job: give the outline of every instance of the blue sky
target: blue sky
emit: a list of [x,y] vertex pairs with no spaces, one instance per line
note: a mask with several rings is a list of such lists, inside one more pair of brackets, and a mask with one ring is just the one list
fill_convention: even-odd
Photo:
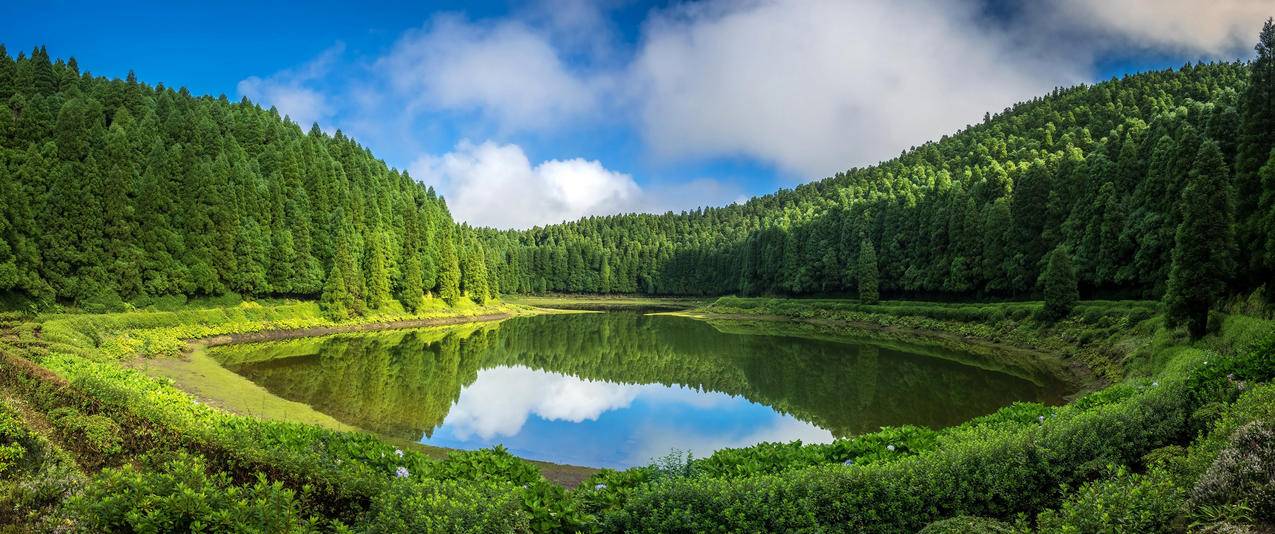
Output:
[[1248,58],[1262,19],[1275,13],[1265,0],[1218,0],[1202,10],[1194,0],[1080,0],[1056,3],[996,0],[823,2],[794,0],[674,2],[605,1],[364,3],[351,7],[332,2],[284,3],[137,3],[121,8],[98,3],[9,1],[0,6],[0,40],[13,54],[43,43],[55,57],[75,56],[83,70],[121,78],[131,69],[145,82],[188,87],[192,92],[250,98],[329,131],[344,130],[391,164],[444,192],[457,218],[483,225],[524,227],[594,214],[720,205],[879,161],[1052,88],[1198,60]]

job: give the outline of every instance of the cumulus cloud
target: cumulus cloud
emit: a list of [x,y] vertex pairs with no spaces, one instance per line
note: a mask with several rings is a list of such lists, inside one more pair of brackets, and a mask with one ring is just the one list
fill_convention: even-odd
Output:
[[985,112],[1045,91],[1058,84],[1081,79],[1081,72],[1042,64],[1032,58],[1018,55],[993,33],[979,31],[974,11],[966,3],[866,2],[778,1],[698,4],[657,16],[648,26],[645,42],[633,67],[634,85],[641,95],[641,126],[644,137],[657,153],[672,158],[742,154],[767,160],[807,179],[822,177],[836,171],[890,157],[907,148],[979,120]]
[[1088,27],[1093,30],[1138,46],[1228,59],[1237,52],[1250,48],[1255,40],[1257,28],[1261,21],[1275,14],[1275,5],[1268,0],[1215,0],[1205,3],[1195,0],[1078,0],[1050,5],[1059,16],[1046,18],[1070,26]]
[[583,116],[595,109],[602,78],[572,71],[543,32],[539,32],[516,20],[507,20],[489,24],[475,24],[456,16],[438,16],[423,28],[409,32],[399,40],[388,54],[377,61],[374,70],[386,74],[391,89],[415,110],[455,110],[474,111],[503,131],[540,129]]
[[639,189],[631,176],[606,169],[600,162],[578,159],[546,161],[533,166],[520,146],[509,144],[499,144],[489,141],[478,145],[463,140],[453,151],[441,156],[426,156],[411,164],[410,174],[444,193],[454,217],[472,224],[508,228],[525,228],[539,224],[555,223],[592,214],[613,212],[625,209],[637,198]]
[[273,106],[282,114],[289,117],[303,128],[308,128],[312,124],[326,120],[332,117],[335,111],[325,92],[315,85],[328,75],[332,66],[344,50],[344,44],[337,43],[307,63],[295,69],[283,70],[265,78],[252,76],[238,82],[237,87],[239,94],[262,105]]
[[440,156],[430,155],[417,159],[409,168],[409,174],[443,193],[454,217],[474,225],[502,228],[525,228],[577,219],[585,216],[640,211],[660,211],[688,209],[705,200],[733,199],[741,195],[737,189],[707,179],[695,180],[682,184],[657,186],[645,192],[630,175],[606,169],[599,161],[582,159],[550,160],[533,165],[521,146],[487,141],[478,145],[464,139],[450,152]]
[[[1092,0],[1020,4],[993,14],[983,0],[766,0],[689,2],[649,13],[634,45],[621,38],[607,9],[587,0],[563,0],[516,8],[505,18],[472,20],[460,14],[438,15],[400,37],[385,55],[340,70],[330,67],[340,47],[297,69],[240,82],[240,93],[278,107],[302,124],[335,119],[392,160],[412,161],[412,173],[442,190],[458,218],[474,224],[521,228],[595,214],[686,209],[738,200],[740,186],[721,176],[681,183],[653,183],[647,175],[636,179],[587,156],[533,163],[515,141],[534,147],[611,127],[638,138],[637,150],[663,167],[737,157],[774,165],[783,175],[807,182],[851,167],[869,165],[980,120],[983,115],[1062,86],[1095,80],[1097,58],[1152,52],[1227,59],[1247,55],[1261,20],[1275,11],[1268,0],[1212,0],[1204,10],[1196,0]],[[448,154],[436,155],[439,148],[463,137],[492,140],[478,145],[463,141]],[[323,81],[349,71],[340,91],[323,90]]]
[[513,436],[520,432],[528,417],[533,414],[545,419],[579,423],[586,420],[595,420],[606,411],[627,407],[639,393],[640,386],[626,385],[580,379],[576,377],[515,366],[482,370],[474,383],[462,391],[456,404],[449,412],[444,422],[459,440],[468,440],[472,435],[484,440],[499,436]]

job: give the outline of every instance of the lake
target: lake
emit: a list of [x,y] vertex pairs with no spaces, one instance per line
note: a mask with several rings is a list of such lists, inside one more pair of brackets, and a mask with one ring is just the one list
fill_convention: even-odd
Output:
[[520,457],[557,463],[616,468],[643,465],[676,449],[702,457],[724,447],[741,447],[767,441],[823,442],[892,425],[950,426],[1020,400],[1059,404],[1066,392],[1058,380],[996,365],[995,359],[929,344],[865,337],[831,337],[780,324],[709,322],[688,318],[617,311],[600,313],[519,317],[493,323],[392,332],[347,334],[319,338],[236,345],[212,349],[214,359],[280,397],[310,405],[340,421],[379,434],[441,447],[471,449],[502,445]]

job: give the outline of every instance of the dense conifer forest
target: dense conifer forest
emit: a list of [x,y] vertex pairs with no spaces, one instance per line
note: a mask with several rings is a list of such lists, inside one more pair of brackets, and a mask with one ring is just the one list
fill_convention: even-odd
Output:
[[[1063,89],[986,116],[982,123],[907,151],[894,159],[730,206],[659,215],[641,214],[597,217],[523,231],[483,231],[502,292],[581,292],[686,295],[746,294],[801,295],[855,294],[864,275],[888,295],[1021,298],[1041,295],[1046,289],[1043,274],[1055,249],[1064,249],[1074,262],[1080,295],[1160,299],[1173,284],[1172,266],[1213,299],[1229,290],[1251,290],[1275,274],[1275,132],[1275,36],[1267,25],[1253,66],[1240,63],[1200,64]],[[880,273],[861,273],[864,254],[871,256]]]
[[307,132],[285,117],[247,101],[194,96],[184,89],[145,85],[130,74],[126,80],[108,79],[81,72],[75,59],[53,61],[42,47],[13,58],[0,46],[0,138],[0,289],[39,308],[61,300],[92,310],[117,310],[125,303],[169,296],[219,295],[232,292],[248,296],[324,296],[325,308],[337,317],[383,306],[394,297],[413,310],[428,293],[453,301],[463,294],[480,303],[488,297],[483,248],[452,221],[443,199],[404,173],[393,170],[339,130],[330,136],[314,126]]
[[[43,47],[11,56],[0,45],[0,533],[9,532],[1266,532],[1275,521],[1275,76],[1275,21],[1265,20],[1252,62],[1197,64],[1053,91],[883,162],[734,205],[676,213],[595,217],[527,230],[476,229],[453,221],[443,197],[341,133],[301,127],[271,108],[81,72],[75,59],[53,60]],[[415,437],[433,427],[486,367],[518,367],[565,380],[653,384],[746,397],[836,431],[827,443],[754,441],[696,457],[676,451],[620,470],[526,462],[501,446],[442,451]],[[497,296],[553,292],[698,296],[674,317],[588,314],[561,316],[538,305],[579,295],[500,300]],[[954,424],[884,426],[874,417],[915,404],[928,414],[986,395],[986,413]],[[979,373],[884,372],[894,349]],[[584,389],[518,378],[477,400],[508,400],[522,385],[580,398]],[[1046,395],[1004,398],[983,371],[1021,378]],[[927,389],[902,400],[891,383]],[[236,342],[261,345],[248,351],[213,349]],[[370,330],[410,328],[414,331],[371,336]],[[831,398],[831,416],[810,415]],[[231,370],[248,370],[273,390]],[[306,336],[306,343],[258,343]]]

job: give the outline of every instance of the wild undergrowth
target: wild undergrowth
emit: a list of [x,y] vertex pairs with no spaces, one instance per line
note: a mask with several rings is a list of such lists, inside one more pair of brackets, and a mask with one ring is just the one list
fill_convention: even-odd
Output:
[[1052,323],[1036,320],[1037,303],[963,305],[889,302],[874,308],[846,302],[723,299],[705,309],[711,313],[772,316],[922,329],[1045,347],[1072,346],[1066,357],[1101,353],[1112,367],[1108,385],[1061,406],[1020,403],[946,429],[895,427],[821,444],[769,443],[695,458],[673,455],[651,466],[599,473],[571,491],[549,482],[531,465],[500,449],[453,453],[443,461],[389,445],[369,435],[238,416],[202,404],[170,383],[121,365],[120,360],[139,353],[170,357],[191,337],[327,324],[312,303],[276,303],[89,316],[51,315],[35,321],[14,319],[0,354],[0,389],[46,417],[39,432],[14,409],[0,403],[0,525],[72,531],[189,529],[203,515],[218,530],[420,532],[484,531],[915,531],[935,522],[933,531],[970,524],[1059,532],[1103,530],[1150,531],[1255,524],[1270,520],[1270,421],[1275,419],[1275,322],[1258,316],[1219,313],[1214,333],[1195,343],[1164,326],[1153,303],[1082,303],[1072,317]]

